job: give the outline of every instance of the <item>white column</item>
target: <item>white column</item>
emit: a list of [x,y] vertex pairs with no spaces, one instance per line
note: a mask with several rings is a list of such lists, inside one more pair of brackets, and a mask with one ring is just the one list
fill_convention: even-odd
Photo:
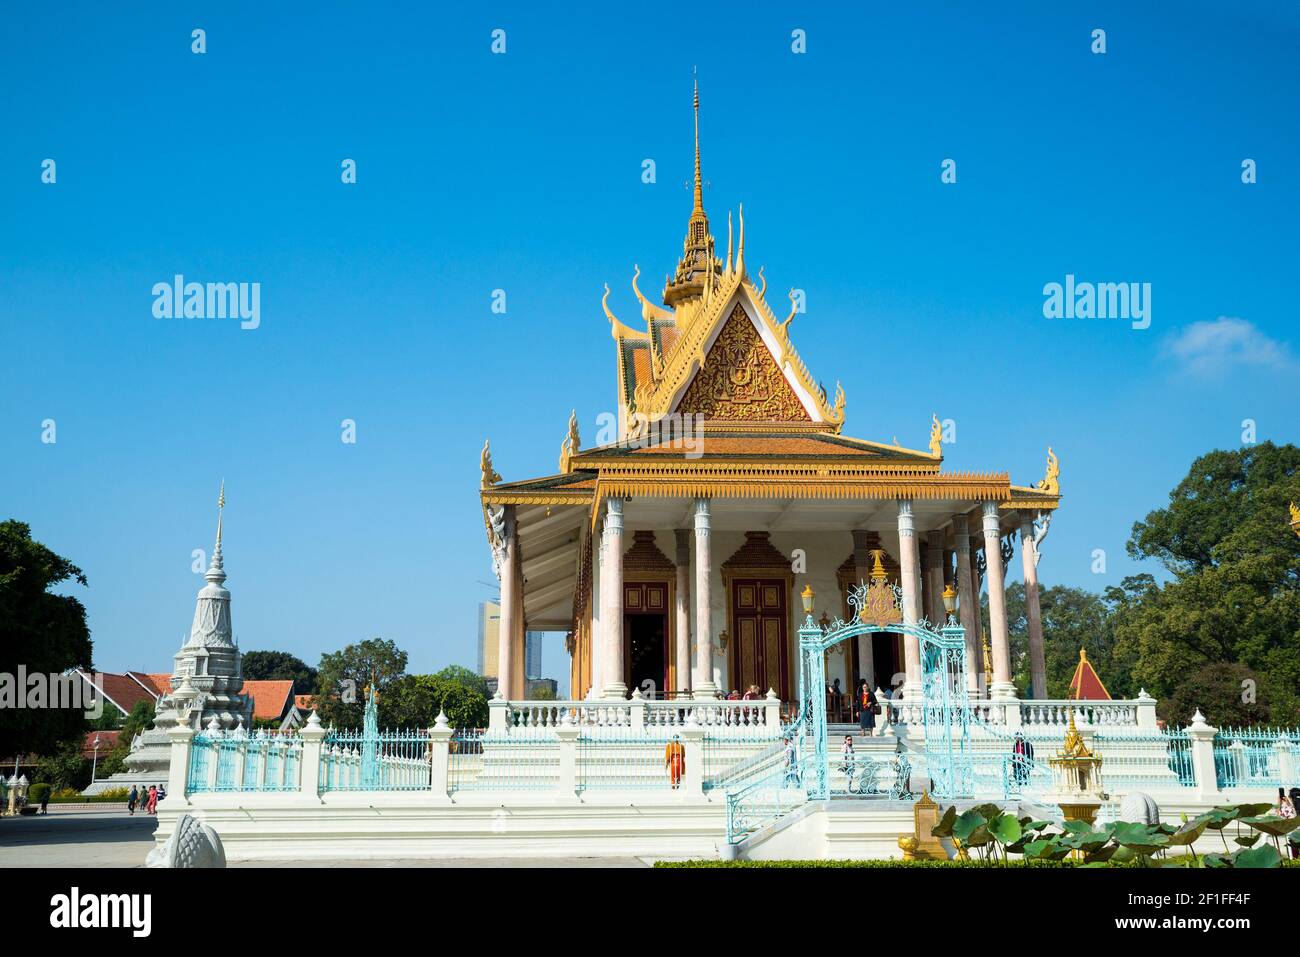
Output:
[[675,613],[676,629],[675,664],[677,691],[689,692],[692,686],[690,648],[690,529],[676,529],[675,533],[676,545],[676,580]]
[[[903,613],[904,624],[915,625],[920,617],[920,569],[918,544],[915,533],[912,500],[900,500],[898,504],[898,525]],[[904,698],[921,697],[921,663],[919,639],[913,634],[904,635],[905,679]]]
[[972,565],[968,518],[964,515],[957,515],[953,520],[956,556],[956,571],[960,621],[965,633],[965,642],[967,663],[967,688],[969,694],[977,695],[979,690],[979,679],[982,669],[982,654],[979,638],[979,604]]
[[603,577],[603,536],[598,536],[595,541],[591,556],[593,589],[591,605],[590,652],[591,656],[590,681],[585,698],[598,698],[603,684],[602,623],[603,596],[605,592]]
[[1036,571],[1038,560],[1037,548],[1034,542],[1034,529],[1032,517],[1022,512],[1020,531],[1026,614],[1031,668],[1031,697],[1044,700],[1047,696],[1042,623],[1038,580]]
[[718,692],[713,673],[712,643],[714,635],[711,613],[711,561],[710,538],[710,508],[708,500],[700,498],[695,501],[694,523],[696,544],[695,557],[696,650],[696,672],[693,679],[693,698],[718,698]]
[[514,636],[521,611],[517,604],[522,592],[516,586],[519,575],[517,533],[515,507],[507,505],[505,509],[503,533],[504,539],[504,550],[500,566],[501,606],[499,622],[497,684],[498,691],[505,699],[510,699],[514,692],[514,674],[522,663],[516,660]]
[[602,654],[604,678],[602,684],[602,698],[623,700],[627,697],[627,688],[624,679],[623,626],[623,501],[617,498],[608,498],[606,502],[606,510],[602,546]]
[[1001,552],[1001,533],[997,502],[985,502],[983,508],[983,527],[990,612],[990,640],[993,662],[993,681],[989,694],[990,698],[1012,699],[1017,696],[1011,673],[1008,625],[1005,595],[1005,583]]

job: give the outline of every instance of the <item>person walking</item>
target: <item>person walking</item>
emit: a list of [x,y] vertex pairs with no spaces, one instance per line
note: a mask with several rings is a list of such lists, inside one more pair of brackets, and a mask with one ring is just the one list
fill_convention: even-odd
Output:
[[139,793],[134,783],[129,790],[127,802],[129,815],[133,816],[139,799]]
[[676,735],[667,745],[665,751],[665,764],[669,777],[672,789],[678,789],[684,774],[685,762],[685,753],[684,746],[681,742],[680,736]]
[[859,718],[860,730],[868,736],[874,734],[876,711],[878,704],[876,697],[865,680],[861,682],[859,693],[859,705],[860,709]]
[[1016,732],[1014,740],[1012,760],[1013,764],[1013,776],[1016,784],[1023,787],[1028,782],[1030,771],[1030,766],[1033,759],[1033,747],[1022,732]]
[[155,785],[150,785],[148,789],[145,805],[145,812],[149,814],[156,814],[157,791]]

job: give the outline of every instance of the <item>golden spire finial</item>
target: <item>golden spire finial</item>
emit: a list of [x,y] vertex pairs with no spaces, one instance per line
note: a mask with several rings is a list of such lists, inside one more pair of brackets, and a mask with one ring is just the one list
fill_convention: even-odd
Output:
[[1290,523],[1291,529],[1300,537],[1300,508],[1293,502],[1289,503]]
[[929,444],[930,454],[937,457],[941,455],[942,433],[942,427],[939,419],[936,413],[932,415],[932,423]]
[[702,197],[702,185],[699,132],[699,102],[697,69],[693,68],[694,86],[693,104],[694,116],[695,140],[694,191],[694,209],[703,212]]
[[1049,445],[1047,456],[1046,470],[1044,479],[1037,483],[1037,488],[1046,493],[1058,496],[1060,492],[1059,477],[1060,471],[1058,458]]

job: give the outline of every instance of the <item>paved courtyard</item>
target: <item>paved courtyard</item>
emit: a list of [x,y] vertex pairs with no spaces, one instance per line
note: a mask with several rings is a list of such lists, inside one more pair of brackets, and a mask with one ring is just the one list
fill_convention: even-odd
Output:
[[[141,867],[153,843],[156,820],[146,815],[129,816],[125,811],[86,811],[51,808],[49,815],[0,819],[0,868],[25,867]],[[421,860],[290,860],[244,864],[234,863],[232,867],[583,867],[595,868],[648,866],[648,862],[635,858],[447,859]]]

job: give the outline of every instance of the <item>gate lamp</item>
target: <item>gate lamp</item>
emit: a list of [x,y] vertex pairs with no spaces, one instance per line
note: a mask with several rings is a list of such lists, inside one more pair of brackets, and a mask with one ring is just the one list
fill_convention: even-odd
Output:
[[815,593],[809,584],[806,584],[801,596],[804,611],[807,616],[811,617],[813,609]]
[[942,600],[945,609],[950,617],[957,610],[958,604],[958,595],[949,582],[942,593]]

